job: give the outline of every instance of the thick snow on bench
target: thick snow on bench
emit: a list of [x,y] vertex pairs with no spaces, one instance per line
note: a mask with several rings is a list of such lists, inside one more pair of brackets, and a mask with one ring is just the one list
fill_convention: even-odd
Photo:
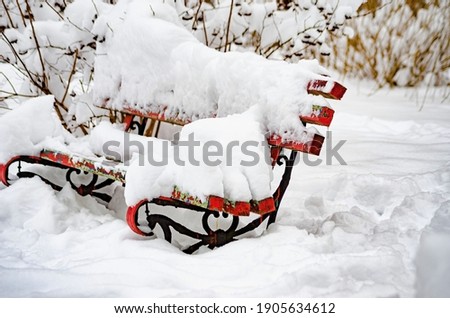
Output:
[[[260,116],[255,107],[241,114],[232,115],[224,118],[203,119],[184,126],[180,134],[178,146],[166,140],[125,133],[122,127],[116,127],[107,122],[103,122],[91,131],[91,135],[81,138],[74,138],[62,127],[53,108],[53,96],[47,96],[29,100],[8,113],[0,117],[0,134],[5,137],[0,141],[0,164],[5,164],[13,157],[19,155],[30,155],[39,156],[40,152],[45,149],[92,159],[97,155],[110,157],[113,152],[114,157],[125,162],[125,166],[119,166],[126,171],[126,181],[125,198],[128,205],[133,205],[143,199],[152,199],[161,196],[170,196],[175,186],[181,191],[203,200],[212,195],[223,197],[231,201],[240,201],[261,200],[271,196],[270,183],[272,179],[272,174],[266,139],[258,120]],[[182,144],[189,140],[194,140],[197,144],[190,149]],[[107,142],[116,142],[111,145],[107,148]],[[208,141],[213,144],[207,146]]]
[[134,1],[129,5],[118,7],[121,11],[108,20],[100,19],[96,25],[97,31],[104,29],[105,41],[98,48],[96,63],[94,97],[96,105],[104,105],[117,109],[125,107],[134,107],[140,110],[155,112],[164,112],[167,117],[177,116],[182,119],[193,120],[200,118],[207,118],[216,113],[220,117],[243,112],[255,105],[261,114],[261,121],[265,130],[292,140],[303,140],[305,130],[298,117],[303,112],[310,113],[312,103],[326,105],[325,101],[317,101],[318,97],[308,96],[306,88],[309,81],[313,79],[328,79],[323,76],[327,72],[314,61],[306,61],[295,65],[282,61],[271,61],[252,53],[231,52],[223,53],[206,47],[184,28],[176,23],[176,13],[172,7],[163,5],[150,8],[146,2]]
[[62,126],[54,110],[54,96],[42,96],[44,97],[34,98],[27,101],[18,106],[13,110],[8,112],[0,117],[0,164],[5,164],[10,159],[15,156],[22,155],[39,155],[40,151],[49,143],[53,145],[60,144],[74,139]]
[[[183,127],[177,145],[165,140],[139,136],[125,133],[108,123],[104,122],[93,130],[90,139],[91,149],[99,154],[106,155],[104,146],[107,141],[116,141],[115,146],[108,149],[117,153],[121,159],[131,159],[131,164],[127,167],[125,197],[127,205],[131,206],[143,199],[151,200],[160,196],[170,197],[175,186],[182,192],[196,197],[203,201],[210,195],[223,197],[231,201],[239,201],[262,200],[273,195],[270,186],[272,178],[272,173],[266,140],[258,120],[259,115],[254,107],[245,113],[233,115],[224,118],[202,119]],[[197,144],[190,149],[185,143],[193,139]],[[126,137],[133,145],[132,147],[124,143]]]

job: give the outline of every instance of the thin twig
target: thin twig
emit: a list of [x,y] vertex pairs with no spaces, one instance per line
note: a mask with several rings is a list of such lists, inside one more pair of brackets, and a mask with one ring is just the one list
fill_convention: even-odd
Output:
[[66,130],[70,131],[67,124],[64,119],[60,109],[59,107],[61,106],[59,102],[55,99],[54,106],[54,108],[61,123]]
[[59,16],[61,20],[64,20],[64,18],[54,7],[54,6],[49,3],[48,0],[45,0],[45,3]]
[[78,49],[75,50],[73,65],[67,82],[67,84],[63,97],[61,101],[61,104],[64,104],[66,97],[68,93],[71,81],[74,74],[76,70],[76,66],[78,57]]
[[83,124],[81,124],[76,128],[80,128],[84,135],[88,135],[87,127]]
[[194,20],[192,24],[192,29],[197,26],[198,15],[200,11],[203,1],[204,0],[200,0],[199,3],[198,7],[194,16]]
[[26,6],[27,11],[30,17],[30,23],[34,40],[40,61],[42,69],[42,73],[43,83],[46,88],[48,83],[46,73],[44,60],[41,52],[36,32],[35,31],[33,20],[31,17],[32,15],[31,8],[29,5],[28,0],[25,0]]
[[389,2],[384,4],[383,4],[373,9],[358,15],[354,16],[354,18],[358,18],[366,16],[370,14],[372,14],[377,11],[387,6],[392,4],[392,1]]
[[26,94],[18,93],[14,90],[14,92],[10,92],[3,90],[0,89],[0,93],[5,94],[9,95],[8,96],[4,96],[1,98],[8,99],[6,98],[17,97],[22,97],[31,98],[38,97],[38,95],[30,95]]
[[92,3],[96,12],[96,13],[98,17],[99,13],[98,9],[94,0],[91,0]]
[[11,27],[14,28],[14,24],[10,14],[9,9],[6,5],[5,1],[3,0],[2,1],[2,3],[8,18]]
[[6,80],[7,81],[14,92],[14,93],[18,93],[17,92],[14,86],[7,76],[3,73],[5,72],[0,72],[0,73]]
[[23,23],[25,28],[27,26],[23,12],[18,0],[16,0],[16,2],[18,9],[20,13],[21,19],[22,17],[22,21]]
[[[229,13],[227,25],[226,38],[224,50],[224,52],[227,52],[227,48],[228,42],[229,34],[231,23],[233,8],[234,4],[234,0],[231,0],[230,10]],[[231,43],[230,46],[231,48]]]
[[13,52],[14,55],[23,67],[28,76],[32,83],[42,91],[45,93],[44,88],[38,83],[36,81],[33,77],[38,75],[33,75],[29,70],[28,68],[13,45],[12,43],[5,34],[4,32],[2,35],[10,47]]
[[204,33],[205,41],[205,45],[208,46],[208,41],[209,43],[208,39],[206,27],[205,22],[205,17],[207,16],[204,16],[202,20],[203,29]]

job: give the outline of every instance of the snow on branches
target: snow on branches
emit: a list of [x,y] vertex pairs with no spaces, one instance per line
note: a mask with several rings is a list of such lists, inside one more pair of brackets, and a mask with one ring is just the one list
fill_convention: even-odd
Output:
[[[10,74],[0,74],[0,100],[27,98],[42,95],[54,95],[57,114],[68,129],[73,131],[80,129],[85,133],[89,128],[87,121],[103,114],[92,106],[91,93],[95,68],[95,56],[106,52],[99,53],[98,48],[106,39],[105,34],[113,29],[113,25],[105,23],[124,13],[121,9],[134,2],[143,3],[150,14],[186,27],[204,44],[221,51],[251,51],[268,58],[287,60],[295,63],[298,59],[330,55],[329,34],[343,36],[350,33],[345,28],[346,20],[350,19],[363,0],[218,0],[122,0],[116,1],[86,0],[2,0],[0,7],[0,29],[2,33],[0,43],[0,62],[10,64],[21,78],[20,85],[11,80]],[[169,6],[177,12],[177,17],[164,13]]]
[[354,1],[350,0],[344,1],[334,0],[330,1],[320,0],[270,0],[266,1],[242,0],[188,0],[186,6],[176,4],[184,25],[193,31],[197,38],[207,45],[222,51],[237,50],[251,50],[265,57],[295,61],[304,58],[316,57],[320,54],[324,56],[330,55],[331,49],[327,43],[330,33],[340,36],[345,35],[343,31],[346,20],[350,19],[363,1],[359,0]]

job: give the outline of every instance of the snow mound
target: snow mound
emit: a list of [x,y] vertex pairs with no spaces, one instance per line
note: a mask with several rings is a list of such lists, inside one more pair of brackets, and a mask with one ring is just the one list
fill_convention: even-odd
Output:
[[68,132],[64,130],[54,110],[54,96],[45,96],[41,97],[29,99],[13,110],[8,112],[0,117],[0,136],[2,136],[0,143],[0,163],[6,163],[8,160],[17,155],[38,155],[42,149],[44,144],[50,140],[54,143],[62,142],[73,139]]
[[416,282],[417,296],[422,297],[450,297],[450,278],[449,274],[450,270],[450,201],[446,201],[440,206],[430,223],[430,225],[426,227],[421,236],[419,250],[416,258],[417,274]]
[[[262,116],[261,120],[266,130],[286,138],[301,140],[305,130],[299,118],[303,109],[308,109],[318,97],[309,96],[306,91],[307,83],[313,79],[327,79],[320,74],[328,73],[314,61],[308,61],[297,64],[268,60],[253,53],[228,52],[223,53],[207,47],[198,41],[192,34],[169,18],[171,11],[176,14],[172,6],[164,5],[150,8],[146,2],[134,1],[127,6],[119,6],[120,12],[98,22],[97,29],[104,30],[105,42],[97,50],[94,92],[94,103],[122,110],[125,106],[158,113],[164,112],[165,116],[191,120],[210,117],[215,114],[220,117],[243,112],[256,104]],[[158,15],[159,7],[165,13]],[[327,103],[323,99],[321,106]]]

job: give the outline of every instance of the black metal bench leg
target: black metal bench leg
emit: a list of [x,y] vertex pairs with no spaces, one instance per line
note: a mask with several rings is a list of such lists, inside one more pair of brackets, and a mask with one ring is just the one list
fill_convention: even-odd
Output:
[[277,189],[273,195],[275,203],[276,211],[271,213],[268,221],[268,225],[275,223],[278,211],[285,193],[289,185],[292,174],[293,169],[297,155],[297,151],[291,151],[290,157],[283,155],[278,157],[277,162],[278,165],[282,165],[284,160],[286,167],[279,185]]

